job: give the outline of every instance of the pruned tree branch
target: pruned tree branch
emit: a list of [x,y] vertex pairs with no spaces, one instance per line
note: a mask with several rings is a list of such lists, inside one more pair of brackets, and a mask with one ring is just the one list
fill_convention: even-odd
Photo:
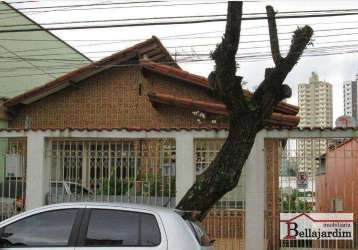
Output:
[[237,67],[235,58],[237,53],[240,39],[242,12],[242,2],[234,2],[230,1],[228,5],[228,12],[225,32],[222,41],[211,55],[215,62],[215,71],[212,72],[209,77],[209,83],[214,89],[216,93],[224,102],[230,110],[244,109],[245,105],[243,101],[244,98],[241,83],[243,77],[236,76],[236,69]]
[[272,6],[266,6],[266,10],[267,14],[270,39],[270,41],[271,51],[274,63],[277,65],[281,63],[282,59],[279,46],[278,34],[277,29],[275,15],[276,14]]
[[304,50],[309,43],[313,34],[313,31],[311,27],[306,25],[302,28],[297,28],[294,33],[289,51],[286,57],[284,58],[280,55],[274,9],[270,6],[266,6],[270,36],[270,40],[272,55],[275,64],[275,68],[267,68],[265,71],[265,78],[258,88],[257,88],[251,101],[257,105],[262,113],[264,118],[268,118],[271,114],[274,106],[285,99],[291,97],[292,92],[289,86],[284,84],[283,83],[288,74],[299,60],[304,51]]
[[310,43],[312,35],[313,35],[313,29],[309,26],[307,25],[301,28],[297,28],[295,32],[294,33],[289,51],[285,59],[286,63],[291,67],[288,70],[290,71],[298,61],[302,55],[306,46]]

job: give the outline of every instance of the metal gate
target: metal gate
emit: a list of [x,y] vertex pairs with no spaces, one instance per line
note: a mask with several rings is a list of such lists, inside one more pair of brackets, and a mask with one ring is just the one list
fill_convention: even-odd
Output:
[[25,210],[26,186],[26,139],[20,138],[11,138],[7,139],[1,138],[0,141],[0,221],[1,221]]
[[175,207],[176,186],[175,181],[175,141],[170,139],[102,140],[83,140],[48,139],[47,144],[47,159],[49,172],[49,186],[46,200],[47,204],[75,201],[127,202],[169,207]]
[[[244,226],[245,212],[245,180],[246,172],[244,167],[239,183],[235,189],[225,195],[214,207],[203,222],[203,225],[206,229],[209,235],[216,240],[215,243],[215,249],[224,250],[237,250],[244,249],[244,242],[245,230]],[[194,150],[196,173],[201,174],[210,164],[220,150],[225,140],[223,139],[198,139],[194,141]]]
[[[265,143],[267,182],[266,193],[267,204],[266,211],[266,233],[267,249],[358,249],[358,138],[326,138],[320,137],[318,138],[287,138],[282,140],[276,139],[266,139]],[[294,238],[280,239],[280,213],[294,213],[300,215],[310,213],[353,213],[353,240],[315,239],[295,240]]]

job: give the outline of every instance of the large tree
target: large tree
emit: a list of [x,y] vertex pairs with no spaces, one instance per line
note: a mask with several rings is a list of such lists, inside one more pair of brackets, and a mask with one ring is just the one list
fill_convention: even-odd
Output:
[[224,102],[229,112],[228,120],[229,126],[228,136],[220,151],[206,171],[197,177],[195,182],[178,205],[177,208],[185,210],[193,210],[198,211],[196,218],[202,221],[215,203],[228,192],[237,186],[244,164],[248,157],[255,140],[256,134],[265,127],[265,120],[271,116],[274,107],[284,99],[291,97],[291,88],[283,83],[286,77],[298,61],[304,50],[310,42],[313,32],[310,26],[299,27],[294,31],[289,51],[284,58],[280,52],[274,9],[270,6],[266,7],[272,57],[274,62],[274,67],[265,69],[264,79],[251,97],[244,96],[242,84],[242,77],[236,75],[237,65],[236,58],[240,37],[242,14],[242,2],[229,1],[228,5],[227,22],[224,36],[211,56],[215,63],[215,69],[209,76],[209,84],[214,88],[214,94]]

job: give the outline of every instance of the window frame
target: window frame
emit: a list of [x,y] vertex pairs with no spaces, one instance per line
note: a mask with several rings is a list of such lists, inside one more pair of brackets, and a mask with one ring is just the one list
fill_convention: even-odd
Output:
[[[122,208],[108,207],[110,208],[104,207],[89,207],[91,208],[86,208],[83,215],[82,222],[78,231],[78,236],[77,240],[76,247],[89,248],[124,248],[128,247],[153,248],[157,247],[163,244],[164,240],[163,233],[164,228],[161,224],[160,225],[161,221],[156,214],[149,211],[141,211],[129,209]],[[88,229],[91,213],[94,210],[104,210],[118,212],[127,212],[141,214],[147,214],[155,217],[160,237],[159,243],[155,245],[150,246],[136,245],[121,246],[115,245],[112,246],[108,245],[86,245],[86,240]],[[138,229],[140,234],[142,225],[141,224],[141,217],[139,219],[140,224]],[[141,234],[138,239],[141,240]]]
[[56,248],[71,247],[75,247],[78,239],[79,231],[80,226],[84,211],[84,208],[76,207],[61,207],[63,208],[59,208],[46,210],[39,211],[36,213],[31,214],[23,216],[2,226],[0,229],[0,238],[5,228],[13,224],[32,217],[35,216],[46,213],[59,211],[66,210],[77,210],[73,224],[70,232],[69,239],[67,245],[57,245],[53,246],[53,245],[30,246],[26,246],[6,247],[9,248],[25,248],[23,249],[32,248]]

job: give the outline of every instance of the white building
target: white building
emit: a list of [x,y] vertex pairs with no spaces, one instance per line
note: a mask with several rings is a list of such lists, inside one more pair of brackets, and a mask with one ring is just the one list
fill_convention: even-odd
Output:
[[333,123],[332,93],[332,85],[329,83],[324,81],[320,81],[317,73],[313,71],[308,84],[302,83],[298,85],[298,101],[300,109],[299,114],[300,118],[301,118],[300,122],[299,127],[332,127]]
[[357,101],[358,91],[357,87],[358,81],[358,76],[356,76],[356,80],[350,81],[352,80],[344,81],[343,87],[344,105],[344,115],[353,117],[356,121],[357,120],[358,114],[358,105]]
[[[320,128],[328,128],[333,127],[332,89],[332,85],[325,81],[320,81],[317,73],[313,71],[308,84],[302,83],[298,85],[298,100],[300,111],[299,110],[300,122],[299,127]],[[326,151],[327,145],[327,140],[310,139],[308,140],[299,140],[298,143],[299,171],[308,173],[309,175],[313,175],[318,164],[317,158]]]

